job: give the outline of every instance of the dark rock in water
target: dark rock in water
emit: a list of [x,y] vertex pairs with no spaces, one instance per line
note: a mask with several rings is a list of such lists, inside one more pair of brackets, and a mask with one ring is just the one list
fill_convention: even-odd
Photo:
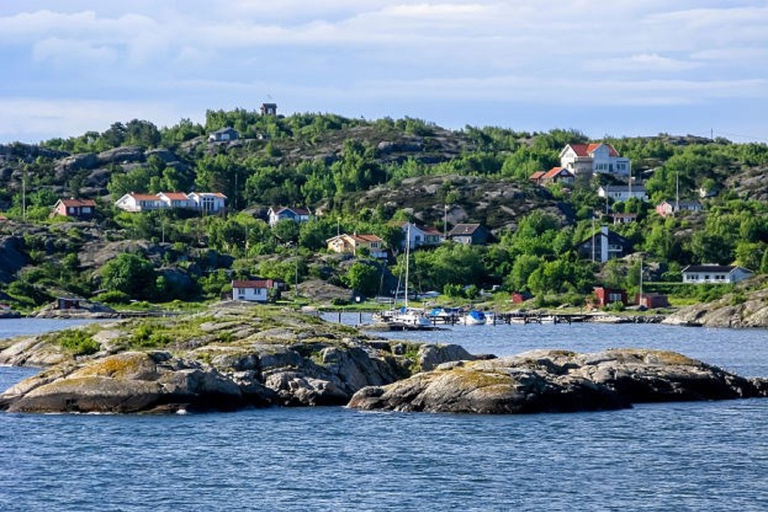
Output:
[[562,351],[535,351],[508,358],[444,364],[433,370],[381,388],[366,388],[355,394],[348,405],[358,409],[492,414],[587,411],[630,407],[632,403],[649,402],[729,399],[768,396],[768,387],[765,382],[743,378],[675,353],[649,350],[613,350],[595,354],[579,354]]

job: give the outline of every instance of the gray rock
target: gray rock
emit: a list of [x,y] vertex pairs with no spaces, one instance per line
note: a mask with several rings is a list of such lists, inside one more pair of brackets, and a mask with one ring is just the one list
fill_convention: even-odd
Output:
[[143,162],[145,159],[144,151],[142,148],[135,146],[124,146],[101,152],[97,156],[98,165],[113,164],[120,164],[136,162]]
[[561,412],[600,410],[630,407],[632,403],[671,401],[728,399],[768,396],[765,382],[746,379],[675,353],[649,350],[614,350],[596,354],[578,354],[561,351],[536,351],[509,358],[469,362],[451,363],[384,387],[364,388],[352,397],[348,407],[369,410],[375,409],[409,411],[504,414],[512,413]]
[[468,352],[461,346],[451,344],[447,345],[442,345],[426,344],[420,346],[418,355],[421,368],[426,371],[431,370],[443,363],[457,361],[472,361],[479,358]]
[[93,169],[99,165],[99,160],[95,154],[91,153],[86,153],[69,156],[61,159],[57,161],[55,168],[57,180],[59,176],[64,177],[70,172],[85,169]]

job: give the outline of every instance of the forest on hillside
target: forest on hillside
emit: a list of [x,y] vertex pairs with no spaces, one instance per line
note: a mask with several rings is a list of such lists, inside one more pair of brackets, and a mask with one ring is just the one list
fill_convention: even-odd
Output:
[[[595,284],[635,289],[642,271],[649,282],[679,284],[682,267],[697,263],[738,264],[762,274],[768,271],[768,145],[662,134],[650,137],[602,139],[631,161],[633,183],[645,185],[650,201],[615,202],[597,196],[598,186],[624,183],[621,179],[599,174],[571,185],[538,186],[528,180],[534,172],[558,166],[564,145],[591,142],[579,131],[555,129],[545,133],[526,133],[498,127],[470,127],[452,131],[418,119],[351,119],[331,114],[266,115],[239,108],[233,111],[208,111],[204,125],[184,120],[171,127],[158,127],[147,121],[116,122],[105,131],[28,145],[17,142],[0,148],[0,241],[19,254],[12,263],[0,263],[0,297],[21,307],[37,307],[61,292],[122,302],[132,299],[160,301],[215,298],[227,291],[231,278],[262,277],[280,279],[293,286],[316,280],[369,296],[391,292],[403,267],[401,222],[413,222],[442,232],[461,222],[480,222],[493,234],[488,246],[444,245],[414,252],[413,288],[440,291],[455,297],[476,298],[482,288],[530,292],[541,302],[585,303]],[[164,191],[214,191],[226,194],[228,209],[225,215],[201,216],[182,211],[122,212],[113,203],[129,191],[152,194]],[[578,255],[576,246],[615,213],[636,213],[636,222],[609,227],[630,242],[637,256],[600,264]],[[373,233],[382,238],[391,255],[384,262],[359,253],[352,258],[327,252],[325,240],[339,233]],[[49,216],[56,200],[68,197],[94,199],[98,205],[95,220],[85,223]],[[274,206],[306,207],[316,214],[312,221],[300,224],[285,220],[270,228],[264,214]],[[655,204],[677,197],[701,203],[703,210],[662,217],[655,213]],[[663,290],[700,299],[721,293],[726,287],[667,287]],[[208,135],[224,127],[232,127],[241,135],[234,141],[209,142]],[[130,248],[106,261],[95,256],[117,245]]]

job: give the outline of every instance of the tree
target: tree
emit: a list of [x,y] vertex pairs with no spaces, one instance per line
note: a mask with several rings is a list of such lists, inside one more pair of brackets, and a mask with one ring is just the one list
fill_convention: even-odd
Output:
[[378,270],[371,264],[363,262],[355,262],[349,269],[346,274],[342,277],[342,282],[348,287],[367,296],[372,296],[377,294],[379,288],[380,274]]
[[136,299],[148,299],[154,296],[157,276],[152,263],[139,255],[128,253],[122,253],[115,258],[107,262],[99,271],[102,278],[102,287],[107,290],[120,291]]

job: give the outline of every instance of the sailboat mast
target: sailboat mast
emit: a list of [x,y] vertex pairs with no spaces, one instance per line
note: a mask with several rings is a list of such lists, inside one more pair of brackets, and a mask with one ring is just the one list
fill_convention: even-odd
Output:
[[410,232],[411,226],[410,221],[407,225],[406,238],[406,248],[405,257],[406,261],[405,274],[405,281],[404,288],[405,292],[404,303],[404,307],[407,308],[408,306],[409,280],[409,264]]

